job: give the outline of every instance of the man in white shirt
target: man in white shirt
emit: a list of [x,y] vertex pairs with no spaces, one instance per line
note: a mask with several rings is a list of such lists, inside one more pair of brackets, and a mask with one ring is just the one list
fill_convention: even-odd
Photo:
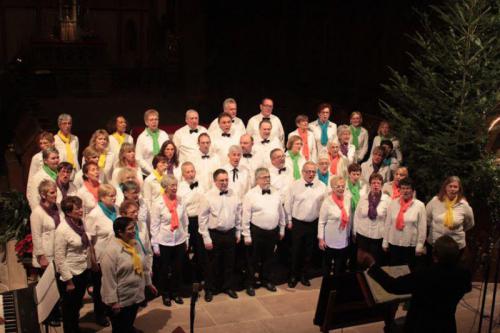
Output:
[[270,163],[269,157],[271,151],[278,148],[283,149],[281,142],[276,138],[270,138],[271,133],[272,129],[272,123],[268,120],[262,120],[259,125],[259,134],[253,137],[254,141],[253,149],[258,153],[265,158],[263,165],[267,167]]
[[205,127],[199,125],[199,115],[197,111],[193,109],[190,109],[186,111],[185,119],[186,125],[177,130],[174,134],[173,141],[177,148],[179,153],[179,159],[181,162],[188,161],[192,162],[198,150],[197,142],[198,138],[201,133],[206,133],[207,131]]
[[202,268],[202,254],[203,248],[202,241],[198,232],[199,225],[198,222],[198,216],[200,203],[206,190],[196,178],[196,171],[192,162],[186,161],[181,166],[183,180],[179,183],[177,193],[185,207],[187,212],[189,224],[188,223],[189,239],[189,249],[192,254],[191,262],[193,270],[193,279],[198,282],[203,281]]
[[54,137],[54,147],[58,150],[61,162],[65,161],[71,163],[75,171],[77,171],[81,168],[78,161],[79,143],[78,137],[71,133],[72,125],[72,119],[71,115],[67,114],[60,114],[58,118],[58,124],[59,130]]
[[[247,247],[248,261],[248,278],[246,291],[249,296],[254,296],[255,292],[253,286],[255,278],[255,272],[259,270],[259,278],[263,286],[270,291],[275,292],[276,288],[272,281],[271,277],[272,261],[274,256],[274,252],[278,239],[283,239],[285,231],[285,218],[283,206],[280,194],[277,190],[271,187],[271,177],[267,168],[257,168],[255,175],[257,185],[246,194],[243,201],[242,226],[242,234]],[[261,263],[261,270],[257,269]]]
[[213,182],[213,172],[221,166],[221,162],[216,154],[210,152],[211,142],[210,136],[206,133],[203,133],[198,136],[198,150],[194,157],[193,162],[194,166],[197,171],[197,177],[203,188],[208,189],[212,188]]
[[271,177],[271,186],[277,189],[281,195],[283,202],[284,202],[286,196],[290,185],[291,174],[291,170],[285,167],[285,154],[282,149],[276,148],[270,152],[270,156],[271,164],[268,170],[269,170]]
[[229,177],[229,186],[241,199],[246,193],[250,187],[250,171],[245,167],[240,165],[241,155],[242,157],[242,149],[238,146],[234,145],[229,148],[228,157],[229,162],[222,167],[228,173]]
[[260,113],[252,117],[249,121],[247,125],[247,133],[253,136],[257,135],[259,132],[259,125],[262,120],[269,120],[272,124],[272,129],[270,138],[277,138],[280,142],[283,147],[284,145],[284,140],[285,136],[282,124],[279,118],[272,114],[274,105],[273,100],[269,98],[263,98],[260,105]]
[[[231,118],[232,123],[231,130],[232,135],[238,138],[245,133],[245,126],[242,120],[237,117],[237,105],[236,101],[232,98],[226,98],[223,103],[223,112],[229,114]],[[218,117],[212,121],[209,127],[208,131],[211,136],[214,137],[221,134],[221,131],[218,125]]]
[[[213,292],[215,288],[216,275],[223,275],[223,283],[221,289],[232,298],[238,297],[234,290],[233,281],[233,275],[235,259],[235,245],[240,242],[241,232],[241,201],[234,191],[228,188],[229,178],[227,172],[221,168],[215,171],[213,176],[215,187],[206,193],[200,204],[199,217],[199,232],[203,238],[204,245],[207,252],[207,262],[205,270],[205,301],[210,302],[213,298]],[[223,267],[223,272],[217,272],[219,267]]]
[[317,167],[315,163],[309,161],[305,163],[302,169],[302,178],[293,182],[289,189],[289,193],[285,205],[288,222],[288,228],[292,230],[292,259],[291,274],[288,283],[289,288],[293,288],[297,285],[298,277],[304,286],[311,286],[310,281],[305,275],[306,262],[310,261],[316,241],[318,223],[319,211],[327,190],[326,186],[320,181],[315,179]]
[[138,137],[136,145],[136,158],[142,170],[144,176],[146,176],[153,172],[154,169],[152,165],[153,157],[159,153],[162,144],[169,139],[168,134],[159,128],[159,114],[157,110],[150,109],[145,112],[144,117],[146,128]]
[[221,113],[218,118],[218,122],[220,130],[219,133],[212,137],[212,151],[218,156],[221,163],[227,162],[228,148],[233,145],[238,145],[240,136],[236,136],[232,134],[231,129],[233,124],[231,120],[231,116],[227,113]]
[[255,171],[260,167],[265,167],[265,161],[269,160],[269,155],[265,156],[253,149],[254,142],[252,136],[247,134],[243,134],[240,139],[240,146],[242,150],[242,157],[239,165],[246,167],[250,172],[250,183],[254,185],[254,181]]

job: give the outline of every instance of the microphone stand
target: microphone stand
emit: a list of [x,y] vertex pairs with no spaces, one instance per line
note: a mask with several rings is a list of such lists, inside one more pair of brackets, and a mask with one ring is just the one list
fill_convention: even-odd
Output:
[[195,304],[199,297],[200,284],[198,283],[193,283],[193,287],[190,305],[190,333],[194,333],[195,309]]

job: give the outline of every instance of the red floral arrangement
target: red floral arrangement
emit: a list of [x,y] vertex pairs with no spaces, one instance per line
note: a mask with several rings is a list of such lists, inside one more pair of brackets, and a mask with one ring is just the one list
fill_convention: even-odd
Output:
[[16,243],[15,248],[16,253],[19,258],[23,258],[26,255],[31,255],[33,251],[32,235],[31,234],[27,234],[24,239],[21,240]]

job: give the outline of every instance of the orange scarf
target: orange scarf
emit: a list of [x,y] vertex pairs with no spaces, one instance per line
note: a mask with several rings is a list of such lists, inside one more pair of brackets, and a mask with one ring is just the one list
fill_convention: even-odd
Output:
[[299,136],[301,137],[303,144],[302,148],[302,152],[306,160],[309,161],[310,157],[309,155],[308,136],[308,132],[306,129],[304,132],[300,129],[298,129]]
[[335,193],[332,193],[332,199],[339,208],[340,210],[341,208],[341,222],[340,229],[343,230],[345,229],[349,221],[349,218],[346,211],[344,207],[344,197],[338,198]]
[[392,194],[391,198],[394,199],[398,198],[400,197],[400,193],[399,186],[398,187],[395,181],[393,181],[392,186]]
[[404,215],[412,203],[413,201],[413,199],[409,200],[410,201],[405,202],[402,197],[401,197],[399,201],[400,205],[400,209],[396,220],[396,228],[401,231],[403,230],[405,226],[404,221]]
[[333,159],[330,155],[330,173],[333,175],[337,175],[337,167],[339,160],[340,162],[340,158],[337,154]]
[[93,196],[96,201],[97,203],[98,201],[98,194],[99,182],[97,182],[97,186],[94,186],[91,182],[91,181],[86,180],[85,182],[84,180],[84,184],[87,189]]
[[178,216],[176,206],[177,208],[177,199],[172,200],[168,199],[167,195],[165,194],[164,193],[163,198],[164,202],[171,215],[171,231],[175,231],[179,226],[179,218]]

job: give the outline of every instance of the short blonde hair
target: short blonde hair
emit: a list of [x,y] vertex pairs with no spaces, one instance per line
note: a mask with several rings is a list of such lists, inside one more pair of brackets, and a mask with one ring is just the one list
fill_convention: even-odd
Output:
[[342,133],[347,132],[350,134],[351,134],[351,132],[349,126],[345,125],[340,125],[339,127],[338,125],[337,132],[337,136],[340,136]]
[[118,183],[120,184],[124,182],[129,176],[133,176],[135,180],[136,178],[137,180],[137,172],[135,169],[128,167],[124,167],[119,171],[118,176]]
[[112,195],[113,194],[117,195],[116,194],[116,190],[112,185],[108,184],[103,184],[99,186],[98,191],[98,198],[100,201],[103,197]]
[[45,179],[39,184],[38,188],[38,192],[41,197],[43,197],[48,193],[49,189],[53,188],[57,188],[57,186],[55,182],[51,180]]
[[330,180],[330,186],[332,189],[337,185],[340,180],[341,182],[341,180],[345,182],[345,180],[342,176],[336,175],[334,175]]
[[179,183],[178,182],[178,180],[172,175],[166,175],[164,176],[163,176],[161,181],[161,185],[163,189],[165,189],[170,185]]
[[155,115],[159,117],[159,112],[157,110],[153,109],[149,109],[145,111],[144,116],[144,121],[146,122],[148,119],[150,115]]

